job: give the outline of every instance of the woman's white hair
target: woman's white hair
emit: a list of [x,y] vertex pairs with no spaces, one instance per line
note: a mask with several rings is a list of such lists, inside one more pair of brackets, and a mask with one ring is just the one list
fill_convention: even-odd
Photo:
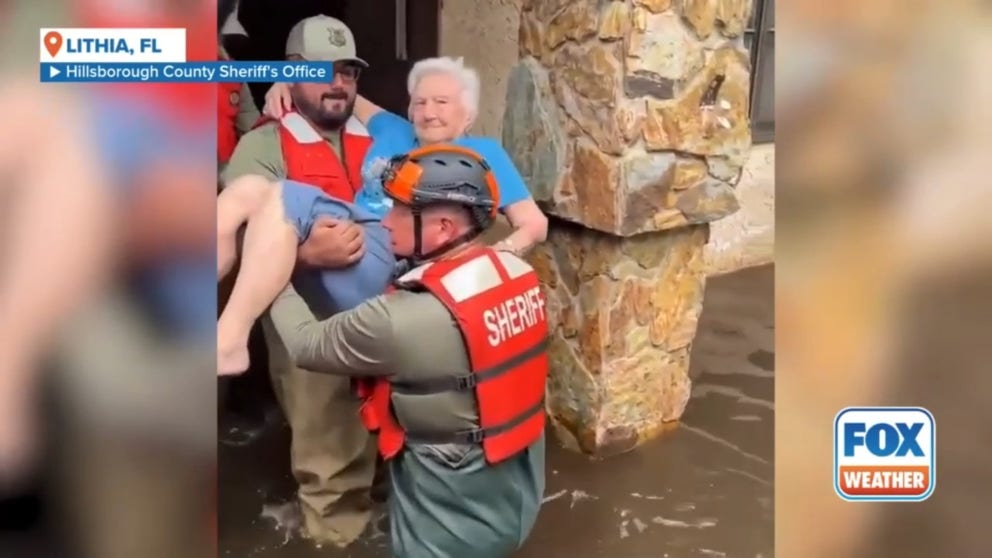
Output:
[[414,90],[422,78],[428,75],[441,74],[449,75],[457,79],[462,86],[462,101],[469,115],[470,120],[474,120],[478,112],[480,97],[480,78],[475,69],[465,65],[462,57],[457,58],[447,57],[437,57],[420,60],[413,65],[408,76],[408,92],[412,98]]

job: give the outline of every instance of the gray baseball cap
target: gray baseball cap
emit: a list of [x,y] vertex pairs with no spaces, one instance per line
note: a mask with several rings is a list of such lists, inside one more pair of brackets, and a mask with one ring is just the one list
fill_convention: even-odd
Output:
[[309,61],[321,61],[336,62],[351,61],[367,68],[369,64],[357,56],[355,41],[352,31],[341,21],[326,15],[318,15],[301,20],[291,30],[288,37],[286,47],[286,56],[295,55]]

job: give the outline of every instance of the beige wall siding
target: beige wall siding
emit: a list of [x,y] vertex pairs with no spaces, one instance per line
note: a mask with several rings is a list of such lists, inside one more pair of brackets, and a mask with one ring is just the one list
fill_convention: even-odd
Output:
[[440,29],[440,51],[443,56],[463,56],[468,63],[479,71],[482,84],[482,92],[479,117],[472,131],[477,134],[496,137],[500,137],[502,116],[505,104],[506,80],[510,70],[518,59],[518,36],[520,0],[443,0]]

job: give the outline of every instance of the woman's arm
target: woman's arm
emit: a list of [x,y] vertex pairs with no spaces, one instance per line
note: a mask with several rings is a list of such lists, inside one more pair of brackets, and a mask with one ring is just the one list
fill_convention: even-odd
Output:
[[521,256],[525,254],[536,245],[545,241],[547,236],[548,220],[532,198],[528,198],[504,207],[504,213],[515,231],[508,236],[494,245],[494,249],[509,251]]
[[[265,96],[265,104],[262,112],[267,116],[278,119],[292,109],[293,105],[288,83],[274,83]],[[365,125],[377,114],[385,110],[361,95],[357,95],[352,114]]]
[[275,82],[266,93],[265,98],[265,103],[263,107],[263,115],[276,119],[280,119],[285,113],[290,111],[293,107],[288,83]]
[[367,126],[373,117],[385,110],[361,95],[357,95],[356,98],[353,111],[353,115],[363,124]]
[[508,237],[495,244],[494,248],[513,252],[521,256],[547,238],[548,219],[537,205],[530,193],[523,178],[520,174],[512,160],[499,142],[491,138],[473,137],[459,140],[459,144],[474,150],[484,158],[491,168],[499,189],[500,206],[514,230]]

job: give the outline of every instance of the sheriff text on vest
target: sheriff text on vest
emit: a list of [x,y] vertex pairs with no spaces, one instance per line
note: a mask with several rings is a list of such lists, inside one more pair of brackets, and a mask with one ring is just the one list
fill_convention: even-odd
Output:
[[488,339],[491,346],[496,347],[508,339],[520,334],[545,320],[544,309],[544,300],[538,287],[534,287],[524,293],[505,300],[493,307],[484,311],[483,317],[489,333]]

